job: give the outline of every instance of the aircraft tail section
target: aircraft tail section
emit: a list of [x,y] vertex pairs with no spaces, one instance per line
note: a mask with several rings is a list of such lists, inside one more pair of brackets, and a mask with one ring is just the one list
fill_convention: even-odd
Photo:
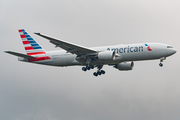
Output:
[[24,29],[20,29],[19,31],[21,39],[22,39],[22,42],[23,44],[27,55],[32,56],[45,56],[46,54],[45,50],[29,35]]

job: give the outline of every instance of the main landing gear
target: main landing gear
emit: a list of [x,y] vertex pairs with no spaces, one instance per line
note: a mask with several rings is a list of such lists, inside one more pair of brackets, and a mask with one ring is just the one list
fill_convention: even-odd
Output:
[[[100,65],[96,66],[98,68],[97,72],[94,72],[93,75],[97,77],[99,75],[105,74],[105,71],[103,70],[101,70],[103,66],[104,65]],[[88,66],[82,68],[83,71],[88,71],[86,70],[94,69],[94,66],[90,65],[86,65]]]
[[83,71],[88,71],[86,70],[94,69],[94,66],[90,65],[86,65],[88,66],[82,68]]
[[97,72],[94,72],[93,75],[97,77],[99,75],[105,74],[105,71],[103,70],[101,70],[103,66],[104,65],[98,65],[97,68],[98,68]]
[[160,58],[160,61],[159,66],[162,67],[163,67],[163,63],[162,63],[165,59],[166,61],[166,57],[162,57],[164,58]]
[[97,77],[99,75],[105,74],[105,71],[103,70],[98,70],[98,71],[93,73],[93,75]]

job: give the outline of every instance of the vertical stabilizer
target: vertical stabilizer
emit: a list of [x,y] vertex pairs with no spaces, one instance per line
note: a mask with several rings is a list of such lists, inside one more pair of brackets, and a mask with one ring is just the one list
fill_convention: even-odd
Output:
[[45,50],[29,35],[24,29],[20,29],[19,31],[21,39],[22,39],[22,43],[23,43],[25,50],[27,54],[27,55],[34,56],[45,56],[46,54]]

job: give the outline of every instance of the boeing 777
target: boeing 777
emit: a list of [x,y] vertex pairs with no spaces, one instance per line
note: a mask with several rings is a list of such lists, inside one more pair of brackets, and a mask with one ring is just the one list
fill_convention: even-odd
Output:
[[26,53],[26,54],[19,53],[11,51],[5,51],[5,52],[13,55],[18,56],[18,60],[20,61],[39,64],[46,65],[63,67],[64,66],[73,66],[78,65],[83,66],[81,70],[85,71],[96,68],[97,66],[97,72],[94,72],[93,75],[96,76],[100,75],[105,74],[105,71],[103,70],[102,69],[104,65],[109,65],[121,71],[123,71],[132,70],[134,65],[134,61],[149,60],[160,59],[159,67],[163,66],[162,62],[168,57],[176,53],[176,50],[171,46],[166,44],[156,43],[142,43],[136,44],[118,45],[110,46],[94,47],[90,48],[78,45],[58,39],[39,33],[35,33],[35,34],[44,38],[48,40],[57,47],[64,49],[64,50],[49,51],[45,51],[24,29],[20,29],[19,31]]

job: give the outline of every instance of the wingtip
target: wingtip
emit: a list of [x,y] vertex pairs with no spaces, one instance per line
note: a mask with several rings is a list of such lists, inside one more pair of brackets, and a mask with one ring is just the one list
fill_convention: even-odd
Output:
[[39,35],[41,35],[41,33],[38,33],[34,32],[34,34]]
[[10,51],[5,51],[3,52],[8,53]]

